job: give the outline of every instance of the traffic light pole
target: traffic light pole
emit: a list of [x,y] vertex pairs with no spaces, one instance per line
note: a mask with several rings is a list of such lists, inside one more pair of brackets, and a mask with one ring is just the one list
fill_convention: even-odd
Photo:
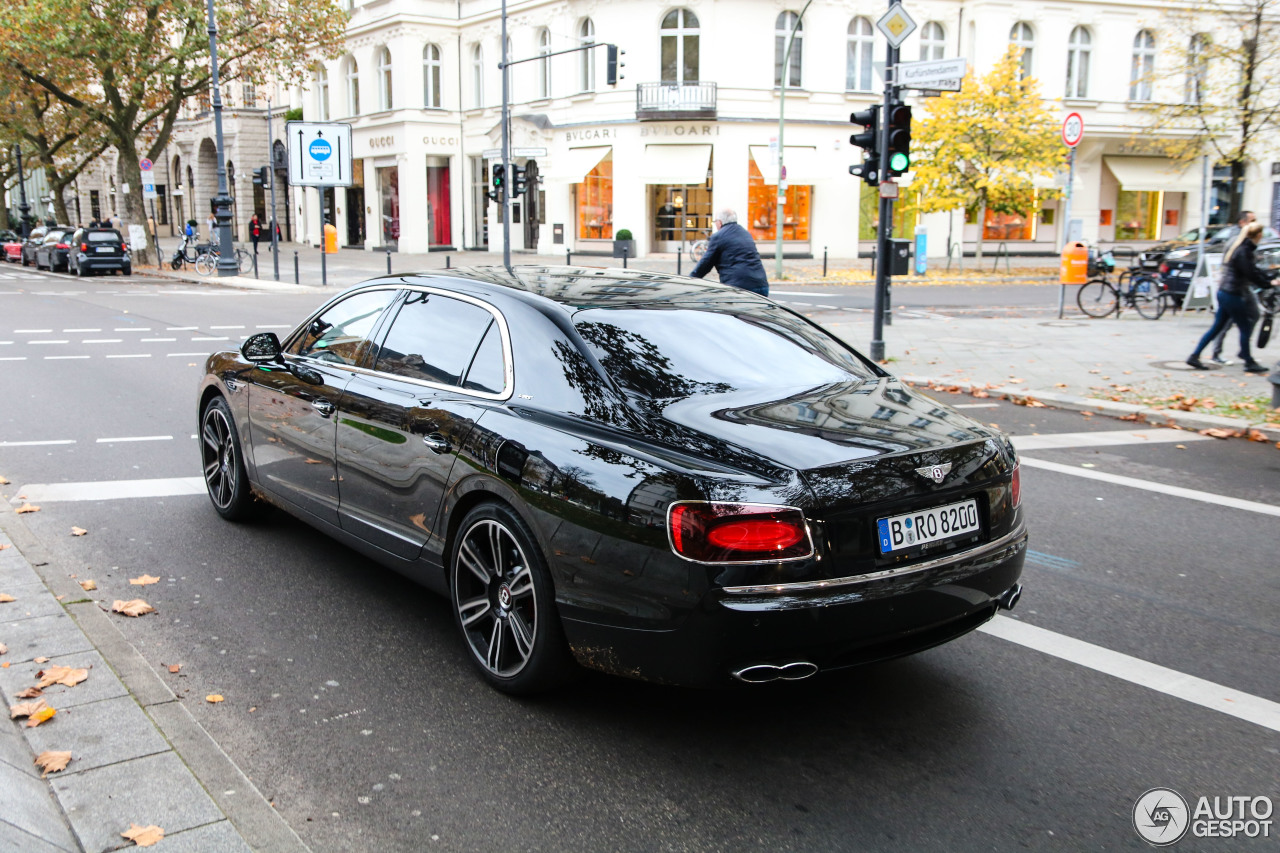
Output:
[[[872,339],[870,346],[870,357],[878,362],[885,358],[884,328],[889,307],[890,267],[890,240],[892,229],[893,199],[885,196],[881,189],[878,208],[877,239]],[[899,58],[899,50],[889,45],[886,56],[884,101],[879,130],[880,136],[878,174],[884,179],[889,178],[890,136],[890,106],[896,99],[896,68]]]

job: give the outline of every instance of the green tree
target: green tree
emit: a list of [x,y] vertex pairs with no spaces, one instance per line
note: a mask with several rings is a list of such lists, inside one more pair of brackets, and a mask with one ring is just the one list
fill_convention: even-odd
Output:
[[914,135],[917,153],[911,190],[920,192],[920,208],[924,213],[962,209],[977,214],[978,236],[975,252],[978,261],[982,259],[983,225],[988,210],[1012,214],[1033,213],[1037,202],[1034,177],[1055,175],[1066,156],[1053,113],[1044,107],[1035,78],[1022,78],[1021,49],[1012,45],[1003,58],[982,79],[971,73],[963,81],[961,91],[926,100],[928,115],[916,124]]
[[[138,158],[158,158],[168,144],[184,104],[193,97],[210,95],[211,75],[205,2],[198,0],[56,0],[16,0],[7,9],[0,37],[0,61],[29,82],[102,127],[108,142],[118,150],[117,182],[136,189],[125,196],[126,218],[133,223],[146,222]],[[224,0],[217,8],[219,75],[221,82],[300,79],[308,60],[318,55],[335,55],[343,41],[347,17],[338,0],[312,0],[306,3],[281,3],[276,0]]]

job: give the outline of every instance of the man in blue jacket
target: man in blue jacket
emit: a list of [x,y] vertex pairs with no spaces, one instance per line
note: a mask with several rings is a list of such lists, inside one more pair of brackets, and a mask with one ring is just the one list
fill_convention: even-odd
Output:
[[718,271],[721,282],[768,297],[769,290],[767,277],[753,239],[748,231],[738,224],[736,211],[726,208],[719,213],[715,223],[717,230],[709,239],[707,249],[690,275],[696,278],[702,278],[714,267]]

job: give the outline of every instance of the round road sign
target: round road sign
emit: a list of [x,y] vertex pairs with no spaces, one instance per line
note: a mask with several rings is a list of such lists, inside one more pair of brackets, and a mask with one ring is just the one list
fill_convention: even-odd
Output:
[[145,172],[153,170],[153,163],[150,159],[146,158],[142,158],[139,162],[140,170]]
[[1071,112],[1065,118],[1062,127],[1062,138],[1065,145],[1072,148],[1076,147],[1080,142],[1083,136],[1084,128],[1084,124],[1082,116],[1076,112]]

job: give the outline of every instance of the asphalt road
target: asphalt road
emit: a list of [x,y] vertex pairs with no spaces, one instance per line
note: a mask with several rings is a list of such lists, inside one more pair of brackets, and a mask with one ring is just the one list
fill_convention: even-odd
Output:
[[[1168,786],[1187,796],[1275,795],[1280,742],[1276,728],[1138,682],[1141,660],[1236,691],[1236,704],[1280,701],[1276,520],[1258,506],[1280,507],[1280,455],[1271,445],[1200,438],[1164,442],[1123,422],[958,396],[946,398],[1023,441],[1023,488],[1034,535],[1022,602],[1000,625],[914,657],[787,686],[723,692],[677,690],[594,675],[555,695],[522,702],[487,689],[471,672],[445,603],[275,510],[239,526],[220,521],[203,495],[126,497],[142,480],[199,476],[193,397],[204,355],[257,330],[288,328],[319,300],[315,294],[271,295],[125,278],[73,279],[6,268],[0,276],[0,468],[9,500],[47,484],[113,482],[109,500],[50,500],[22,519],[69,572],[98,581],[98,600],[145,596],[159,614],[119,623],[126,636],[313,850],[875,850],[1146,849],[1131,824],[1134,801],[1151,787]],[[927,288],[918,309],[962,309],[978,288]],[[1269,840],[1187,839],[1181,846],[1199,851],[1275,849],[1275,826]],[[855,288],[838,288],[844,301],[816,313],[864,309]],[[1020,628],[1041,628],[1049,654],[1016,639]],[[786,300],[822,304],[827,288],[802,288]],[[1073,651],[1072,638],[1117,654],[1102,660]],[[1116,443],[1089,447],[1081,433],[1109,433]],[[140,590],[126,580],[145,572],[162,580]],[[1019,290],[1000,288],[1011,311]],[[1192,491],[1199,499],[1167,494],[1171,486]]]

